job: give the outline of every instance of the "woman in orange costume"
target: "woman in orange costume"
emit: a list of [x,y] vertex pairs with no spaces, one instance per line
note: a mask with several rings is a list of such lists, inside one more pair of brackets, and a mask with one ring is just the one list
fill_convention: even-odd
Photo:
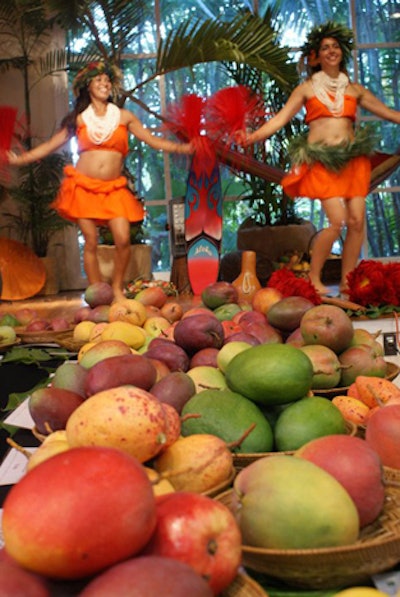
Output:
[[73,88],[76,99],[74,108],[62,121],[60,130],[50,139],[27,152],[17,155],[13,152],[7,153],[10,165],[25,165],[41,159],[60,148],[73,136],[77,136],[79,156],[76,166],[68,165],[65,169],[65,177],[53,206],[63,217],[77,223],[84,237],[84,268],[90,285],[101,280],[97,254],[98,236],[97,225],[109,225],[116,249],[112,284],[115,298],[123,297],[123,282],[130,255],[130,223],[143,221],[144,215],[143,205],[129,190],[126,177],[122,175],[124,160],[128,152],[128,132],[155,149],[186,154],[194,153],[191,144],[177,143],[154,135],[144,127],[135,115],[128,110],[119,108],[111,101],[121,84],[122,74],[119,69],[102,61],[90,63],[79,71],[73,82]]
[[313,246],[309,277],[319,294],[326,294],[328,290],[321,281],[322,268],[331,251],[333,243],[339,238],[343,228],[347,228],[343,247],[340,291],[346,294],[348,273],[354,269],[357,264],[364,238],[365,210],[365,197],[368,193],[371,169],[369,156],[373,150],[374,139],[367,130],[356,130],[354,125],[358,106],[385,120],[400,123],[400,113],[388,107],[361,85],[349,81],[346,67],[353,45],[353,32],[342,25],[330,21],[312,29],[302,49],[302,55],[307,64],[308,79],[294,89],[284,107],[272,118],[252,133],[239,132],[237,139],[245,146],[267,139],[280,129],[304,107],[306,111],[307,134],[292,140],[289,150],[292,162],[292,169],[282,180],[283,189],[291,198],[304,197],[321,200],[323,208],[328,220],[328,226],[318,233]]

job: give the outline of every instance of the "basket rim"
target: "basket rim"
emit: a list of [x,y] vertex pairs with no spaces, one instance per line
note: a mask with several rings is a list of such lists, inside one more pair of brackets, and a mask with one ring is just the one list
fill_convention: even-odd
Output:
[[[286,451],[258,452],[258,453],[253,452],[251,453],[233,453],[234,463],[236,459],[238,463],[241,461],[245,461],[249,459],[256,459],[268,456],[277,455],[293,455],[297,450],[288,450]],[[346,419],[345,418],[345,422],[347,431],[347,435],[355,436],[358,430],[358,426],[353,422]]]
[[[382,541],[382,534],[377,534],[376,536],[366,537],[359,536],[355,543],[348,544],[348,545],[317,548],[285,549],[272,549],[242,545],[242,550],[244,554],[249,554],[271,556],[279,556],[287,558],[293,557],[294,558],[312,556],[316,556],[333,555],[337,554],[344,555],[353,553],[366,551],[373,547],[381,545],[386,546],[398,543],[399,547],[399,562],[400,560],[400,525],[399,527],[399,533],[393,533],[391,530],[392,536],[386,536]],[[235,489],[232,488],[215,497],[229,507],[226,501],[232,494]],[[400,519],[400,487],[391,486],[389,481],[388,486],[395,494],[395,500],[399,507],[399,521]],[[384,514],[384,510],[378,519]]]

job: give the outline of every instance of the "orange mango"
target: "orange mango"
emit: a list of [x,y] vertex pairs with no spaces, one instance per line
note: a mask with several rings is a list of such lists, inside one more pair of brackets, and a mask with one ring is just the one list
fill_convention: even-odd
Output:
[[332,400],[332,402],[340,411],[345,419],[354,423],[358,425],[365,425],[367,419],[369,414],[370,409],[366,404],[354,397],[347,395],[341,395],[335,396]]

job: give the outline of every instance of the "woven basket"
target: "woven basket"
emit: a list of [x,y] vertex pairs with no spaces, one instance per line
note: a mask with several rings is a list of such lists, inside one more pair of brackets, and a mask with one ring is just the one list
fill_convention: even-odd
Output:
[[384,466],[383,469],[385,482],[389,485],[400,488],[400,469],[391,468],[391,467]]
[[[400,485],[396,484],[391,485],[389,477],[386,489],[386,497],[383,511],[378,519],[372,524],[362,529],[359,539],[353,544],[345,546],[329,548],[289,550],[280,550],[266,549],[243,546],[242,555],[243,566],[284,582],[288,585],[306,589],[326,589],[339,586],[362,584],[369,580],[370,576],[390,569],[400,562]],[[232,489],[215,498],[231,508]]]
[[73,337],[74,326],[67,329],[60,331],[50,330],[30,331],[26,331],[25,328],[16,328],[17,335],[23,343],[57,343],[57,340],[60,340]]
[[[277,452],[248,453],[233,453],[233,463],[235,468],[237,472],[244,468],[256,460],[268,456],[273,456],[278,454],[285,455],[290,455],[294,453],[294,451],[283,451]],[[357,426],[355,423],[346,420],[346,433],[353,436],[357,434]]]
[[20,344],[21,343],[21,339],[17,337],[13,342],[5,343],[0,343],[0,353],[5,352],[10,349]]
[[229,586],[228,588],[221,593],[219,597],[268,597],[267,593],[266,593],[258,583],[247,575],[243,573],[239,573],[233,582]]
[[22,328],[17,328],[16,330],[18,338],[25,344],[56,344],[69,351],[77,354],[85,342],[78,342],[75,340],[73,335],[74,331],[74,327],[69,328],[69,329],[61,331],[46,330],[34,332],[27,332]]
[[[348,387],[340,387],[328,389],[316,389],[312,391],[316,395],[332,399],[336,396],[347,395]],[[392,381],[399,375],[400,371],[400,367],[390,361],[386,361],[386,379]]]

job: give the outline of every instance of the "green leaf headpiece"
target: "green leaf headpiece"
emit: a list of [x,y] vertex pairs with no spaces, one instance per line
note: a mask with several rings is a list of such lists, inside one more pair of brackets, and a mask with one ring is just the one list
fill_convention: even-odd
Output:
[[120,69],[114,65],[106,63],[103,61],[94,61],[89,63],[77,73],[72,84],[74,95],[77,96],[82,88],[87,87],[91,80],[95,77],[101,74],[105,74],[109,76],[111,82],[113,87],[113,93],[114,95],[121,86],[122,78],[122,73]]
[[[337,23],[333,21],[327,21],[326,23],[315,26],[308,35],[307,40],[301,48],[303,57],[312,59],[317,57],[321,43],[324,38],[334,38],[339,44],[343,53],[343,64],[347,63],[350,57],[353,46],[353,31],[342,24]],[[312,61],[308,60],[308,61],[312,67]]]

